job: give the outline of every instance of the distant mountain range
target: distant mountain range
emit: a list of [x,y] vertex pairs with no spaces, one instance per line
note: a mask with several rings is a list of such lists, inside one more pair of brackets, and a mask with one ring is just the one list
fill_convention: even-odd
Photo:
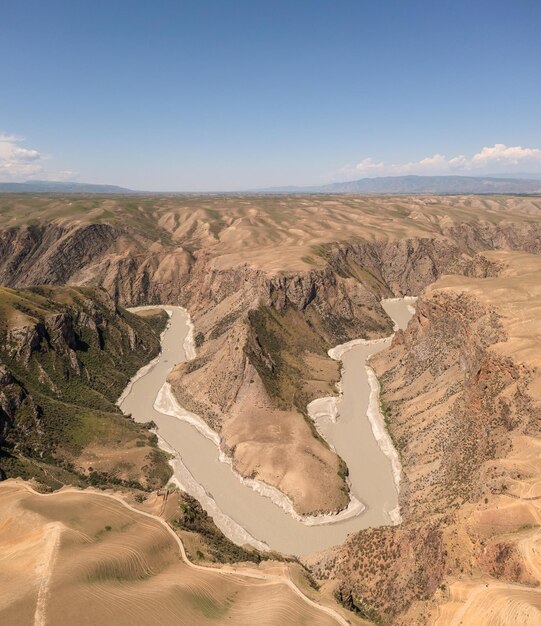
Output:
[[[295,187],[274,187],[233,193],[298,194],[318,193],[338,194],[349,193],[372,194],[516,194],[541,193],[541,179],[532,174],[530,179],[518,174],[517,178],[489,176],[480,177],[460,176],[419,176],[415,175],[368,178],[319,186]],[[152,192],[136,191],[114,185],[106,185],[71,182],[45,181],[28,181],[21,183],[0,183],[0,193],[54,193],[139,194]]]
[[133,193],[129,189],[114,185],[107,185],[71,182],[49,181],[42,181],[36,180],[34,181],[28,181],[21,183],[8,182],[0,183],[0,193],[99,193],[116,194]]
[[409,175],[407,176],[394,176],[371,178],[365,178],[353,181],[335,183],[322,186],[306,187],[284,187],[258,190],[262,193],[325,193],[338,194],[342,193],[405,194],[483,194],[506,193],[541,193],[541,180],[516,178],[480,177],[458,176],[423,176]]

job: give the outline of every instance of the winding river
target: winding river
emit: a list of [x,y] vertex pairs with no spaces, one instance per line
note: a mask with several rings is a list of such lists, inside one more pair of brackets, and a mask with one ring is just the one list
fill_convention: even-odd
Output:
[[[198,499],[224,533],[236,543],[248,543],[262,549],[268,548],[298,555],[318,551],[342,542],[349,533],[368,527],[386,525],[399,521],[398,497],[399,461],[386,432],[379,411],[379,384],[367,364],[369,357],[387,346],[391,338],[371,342],[354,341],[332,349],[329,354],[343,363],[340,398],[323,398],[310,404],[309,412],[320,431],[348,465],[351,484],[352,504],[348,512],[337,517],[303,520],[287,512],[288,500],[271,488],[265,497],[256,481],[243,481],[220,454],[217,445],[218,435],[209,429],[202,420],[179,407],[164,386],[168,374],[177,363],[193,357],[192,327],[188,313],[179,306],[163,306],[170,316],[170,322],[162,337],[162,351],[159,357],[139,371],[119,399],[120,408],[139,422],[155,421],[161,446],[173,455],[174,482]],[[382,303],[397,327],[404,328],[412,313],[412,299],[392,299]]]

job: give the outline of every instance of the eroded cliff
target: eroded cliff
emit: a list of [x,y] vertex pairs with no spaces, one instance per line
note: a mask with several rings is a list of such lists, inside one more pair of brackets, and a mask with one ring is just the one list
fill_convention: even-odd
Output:
[[2,214],[0,279],[11,286],[44,283],[96,284],[105,287],[117,302],[128,304],[170,302],[188,307],[196,328],[197,358],[173,371],[171,382],[180,402],[200,415],[221,434],[224,451],[232,456],[236,469],[280,488],[292,499],[299,513],[338,510],[348,503],[344,464],[318,437],[306,416],[306,402],[333,391],[338,374],[336,365],[325,356],[328,347],[358,337],[389,335],[391,323],[378,302],[384,295],[416,295],[445,272],[484,277],[498,273],[498,263],[477,253],[499,247],[540,252],[541,228],[536,218],[541,210],[539,200],[526,198],[346,197],[222,197],[54,198],[34,197],[26,219],[20,215],[21,204],[29,201],[15,196]]
[[540,533],[541,464],[538,459],[541,446],[541,340],[539,316],[541,297],[541,259],[532,255],[496,252],[486,253],[487,262],[500,268],[499,276],[482,278],[444,277],[423,292],[407,331],[398,333],[389,349],[375,356],[372,364],[382,383],[381,402],[389,430],[401,455],[403,474],[400,500],[404,521],[402,527],[367,530],[350,537],[342,548],[314,558],[314,571],[331,582],[341,600],[369,618],[386,623],[449,623],[470,592],[494,602],[491,587],[495,580],[502,595],[509,591],[508,583],[520,590],[520,610],[528,614],[537,609],[536,592],[531,589],[541,584]]
[[[165,456],[157,447],[155,435],[121,414],[114,403],[131,376],[159,351],[158,334],[152,325],[121,309],[104,290],[96,288],[43,287],[16,290],[0,288],[0,467],[4,476],[35,477],[43,485],[56,488],[64,484],[115,484],[142,489],[161,485],[170,476]],[[158,329],[165,321],[156,320]]]

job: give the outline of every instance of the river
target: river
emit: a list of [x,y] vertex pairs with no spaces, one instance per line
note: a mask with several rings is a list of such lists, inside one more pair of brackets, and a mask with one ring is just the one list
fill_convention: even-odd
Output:
[[[318,551],[342,542],[349,533],[368,527],[385,525],[398,521],[398,490],[399,468],[398,459],[382,425],[377,394],[370,385],[370,371],[365,367],[367,358],[388,345],[390,339],[367,343],[350,342],[329,352],[342,360],[342,398],[319,405],[319,415],[314,417],[317,427],[345,461],[349,468],[352,496],[365,506],[352,507],[350,517],[330,523],[306,524],[239,479],[228,463],[221,461],[216,443],[217,435],[195,416],[184,412],[193,423],[166,413],[163,387],[168,374],[176,364],[185,360],[192,348],[186,340],[192,329],[188,313],[180,307],[162,306],[170,315],[170,323],[162,337],[162,351],[159,357],[139,372],[118,401],[120,408],[139,422],[155,421],[161,446],[173,454],[174,481],[199,500],[224,533],[238,544],[247,543],[297,555]],[[383,300],[383,306],[398,327],[404,328],[412,312],[412,299]],[[155,405],[159,393],[162,399],[159,411]],[[368,411],[372,394],[372,412]],[[372,387],[378,385],[372,376]]]

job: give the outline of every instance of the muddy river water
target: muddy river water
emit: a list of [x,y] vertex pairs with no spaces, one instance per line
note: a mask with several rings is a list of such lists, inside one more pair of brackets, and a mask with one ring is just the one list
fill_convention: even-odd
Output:
[[[302,519],[295,515],[288,500],[276,490],[255,481],[241,480],[218,449],[219,437],[197,416],[182,409],[172,396],[166,383],[167,375],[176,364],[193,356],[193,330],[188,313],[179,306],[162,306],[170,314],[170,323],[162,337],[162,351],[159,357],[140,371],[130,383],[119,400],[120,408],[139,422],[155,421],[161,446],[173,455],[174,482],[198,499],[224,533],[236,543],[248,543],[260,548],[268,548],[299,555],[320,550],[342,542],[349,533],[368,527],[386,525],[399,521],[398,488],[400,473],[399,460],[387,434],[379,411],[378,384],[373,372],[366,366],[369,356],[385,348],[391,339],[372,342],[350,342],[332,349],[329,354],[343,363],[340,399],[324,398],[311,403],[308,410],[319,430],[345,461],[349,469],[352,502],[347,511],[338,516]],[[412,313],[413,299],[383,300],[383,306],[398,327],[404,328]]]

